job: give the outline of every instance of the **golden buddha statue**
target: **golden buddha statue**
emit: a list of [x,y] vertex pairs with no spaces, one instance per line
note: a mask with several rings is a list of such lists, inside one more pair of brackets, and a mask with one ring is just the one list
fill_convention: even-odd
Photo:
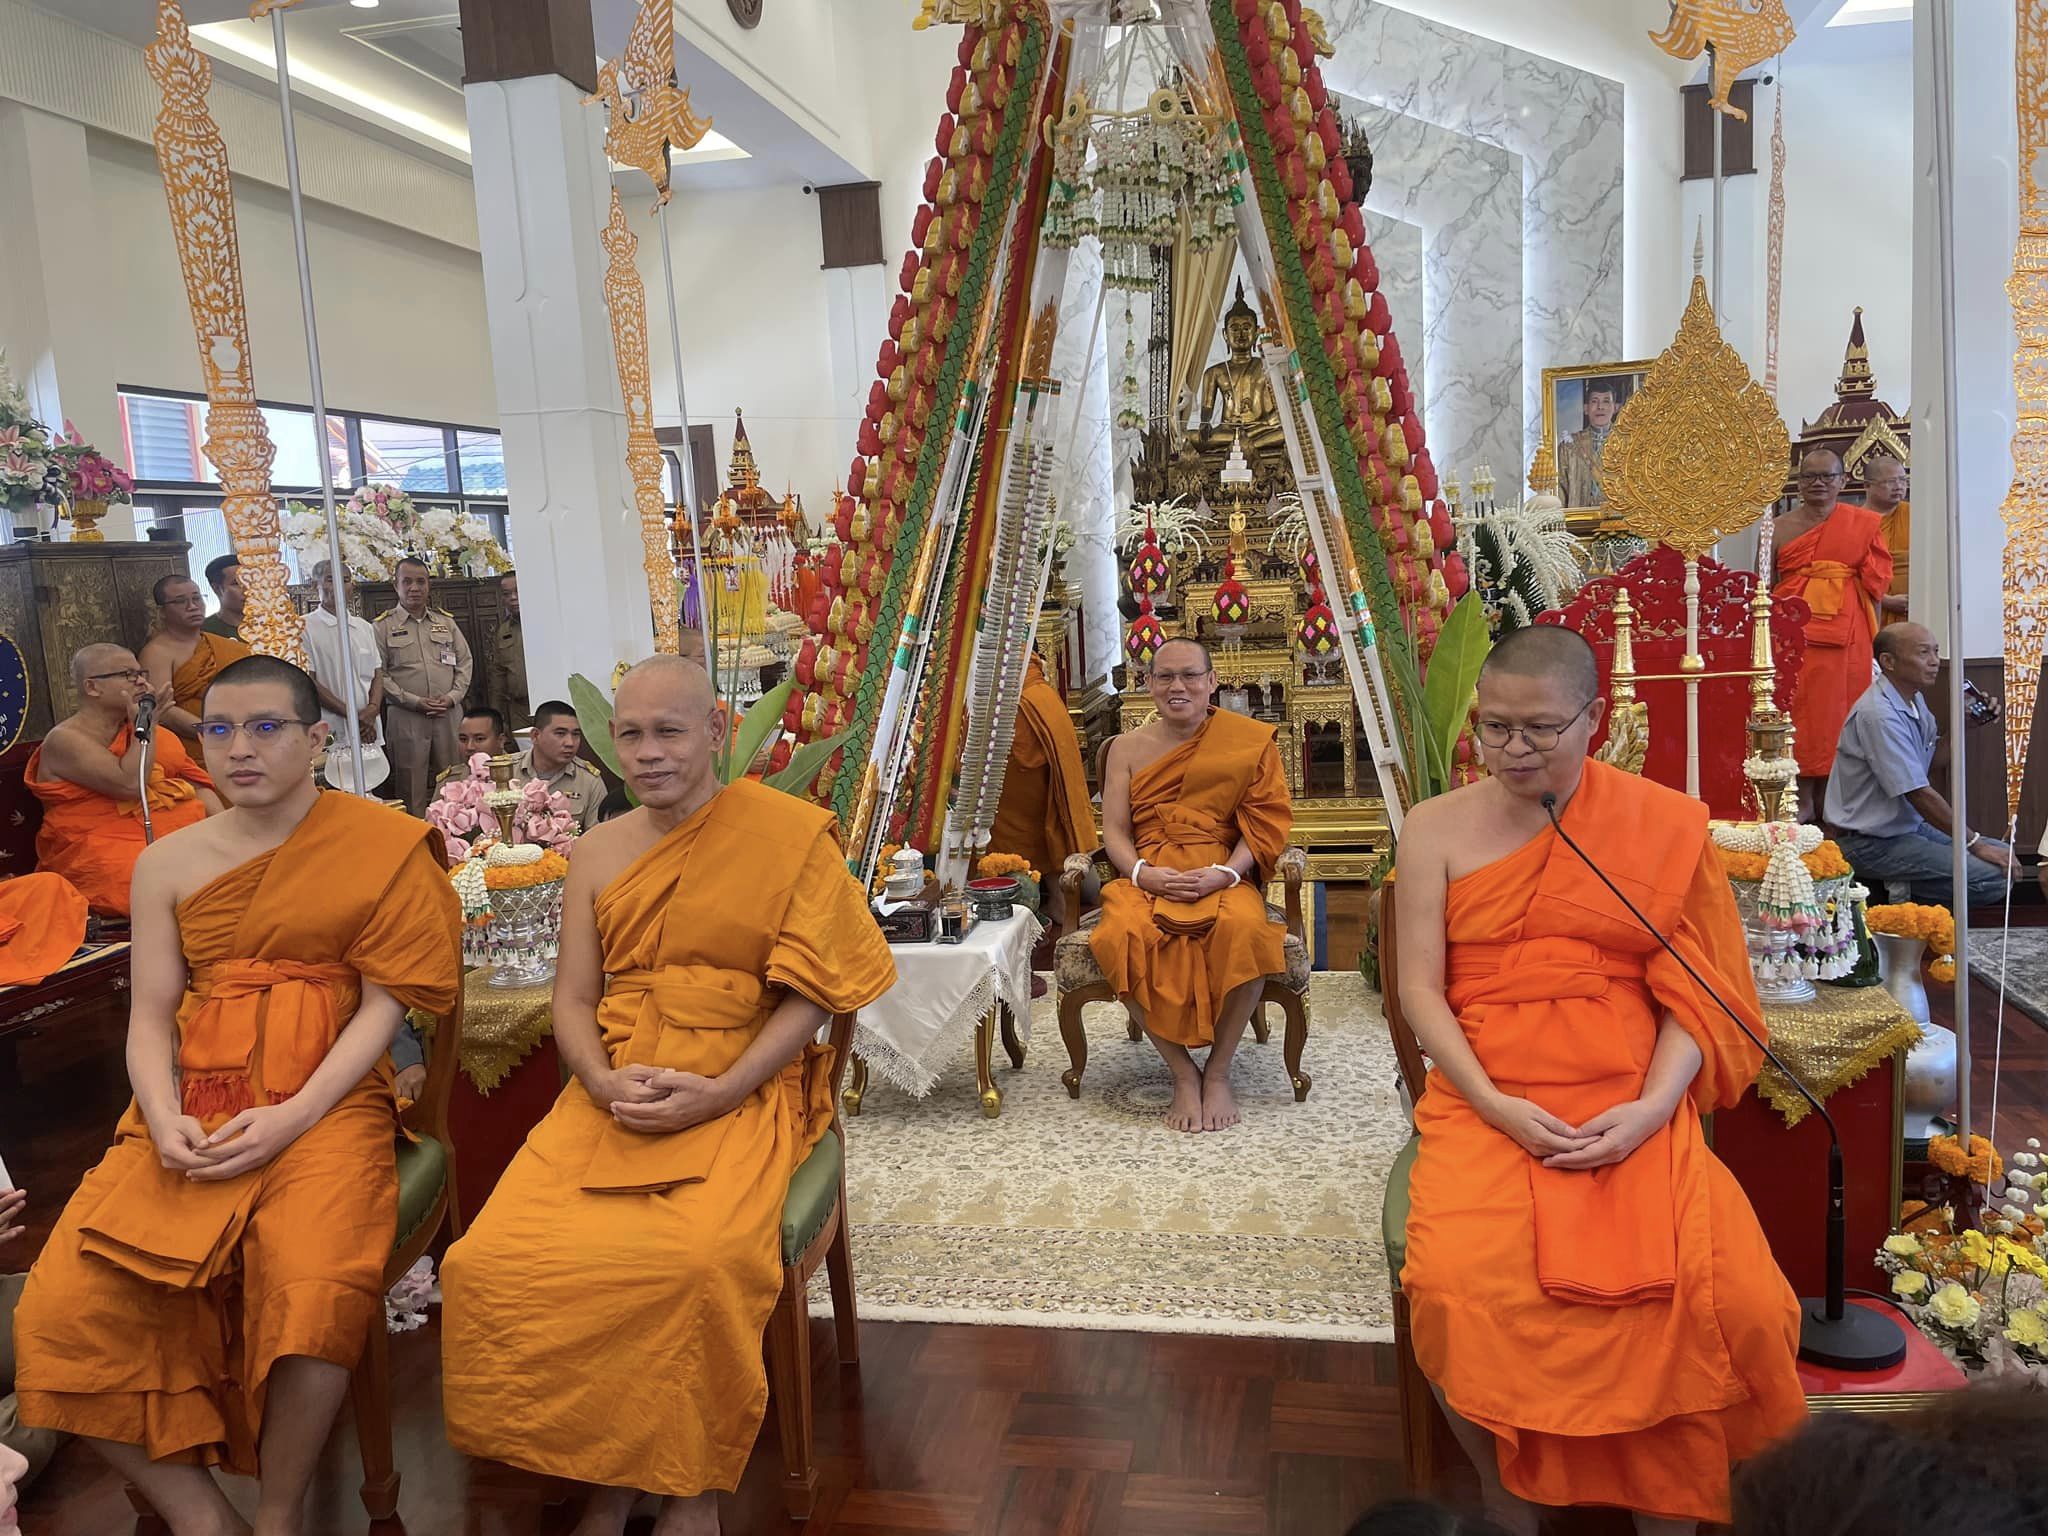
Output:
[[1259,319],[1246,300],[1240,279],[1234,303],[1222,318],[1228,357],[1203,371],[1197,425],[1197,440],[1205,449],[1212,443],[1212,432],[1219,431],[1226,447],[1233,436],[1242,440],[1248,456],[1285,461],[1285,439],[1277,403],[1262,362],[1255,354]]

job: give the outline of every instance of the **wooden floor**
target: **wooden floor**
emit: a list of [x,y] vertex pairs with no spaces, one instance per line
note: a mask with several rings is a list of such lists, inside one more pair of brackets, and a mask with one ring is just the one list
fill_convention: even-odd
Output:
[[[1400,1490],[1398,1419],[1390,1346],[870,1322],[862,1331],[863,1358],[856,1373],[836,1364],[829,1325],[813,1326],[821,1497],[806,1533],[1076,1536],[1190,1532],[1232,1536],[1338,1536],[1365,1507]],[[357,1500],[354,1440],[344,1414],[324,1457],[305,1536],[558,1536],[573,1521],[574,1503],[547,1503],[563,1491],[507,1469],[470,1464],[446,1444],[439,1411],[438,1334],[431,1328],[392,1340],[403,1524],[371,1528]],[[31,1256],[79,1173],[97,1157],[125,1097],[120,1018],[110,1015],[22,1045],[17,1085],[0,1084],[0,1118],[9,1165],[32,1196],[30,1236],[15,1262]],[[120,1536],[134,1526],[119,1485],[84,1447],[70,1445],[23,1503],[23,1528],[33,1536]],[[1999,1141],[2009,1148],[2028,1134],[2048,1137],[2048,1031],[2018,1013],[2008,1015]],[[726,1530],[737,1533],[793,1531],[781,1510],[780,1455],[771,1415],[750,1470],[724,1508]],[[1974,988],[1979,1092],[1988,1096],[1995,994]],[[1549,1522],[1551,1536],[1626,1531],[1610,1513],[1574,1512]],[[1928,989],[1939,1013],[1948,994]]]

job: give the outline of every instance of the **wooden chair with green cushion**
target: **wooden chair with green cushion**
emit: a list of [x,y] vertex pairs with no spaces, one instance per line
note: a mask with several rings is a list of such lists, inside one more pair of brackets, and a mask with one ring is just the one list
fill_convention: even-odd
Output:
[[832,1051],[832,1126],[791,1178],[781,1229],[783,1288],[764,1337],[770,1386],[775,1402],[785,1465],[783,1486],[790,1519],[807,1520],[815,1507],[818,1473],[814,1453],[808,1290],[810,1280],[821,1263],[827,1266],[839,1363],[843,1370],[858,1365],[859,1336],[846,1210],[844,1130],[839,1114],[840,1094],[856,1016],[845,1013],[832,1016],[828,1038]]
[[[1420,1136],[1412,1133],[1388,1171],[1382,1215],[1383,1246],[1392,1290],[1392,1313],[1404,1462],[1408,1491],[1422,1497],[1442,1490],[1448,1483],[1447,1454],[1454,1443],[1449,1426],[1413,1353],[1408,1304],[1400,1282],[1405,1260],[1412,1169],[1420,1149]],[[1418,1042],[1400,1010],[1393,890],[1391,882],[1382,888],[1378,925],[1379,973],[1383,1005],[1403,1084],[1411,1104],[1419,1102],[1426,1088],[1427,1066]]]

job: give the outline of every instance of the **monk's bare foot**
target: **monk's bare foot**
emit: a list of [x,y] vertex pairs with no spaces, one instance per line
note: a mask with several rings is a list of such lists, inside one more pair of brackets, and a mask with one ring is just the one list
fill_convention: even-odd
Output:
[[1191,1069],[1185,1073],[1177,1071],[1173,1074],[1174,1088],[1172,1099],[1165,1116],[1167,1127],[1182,1132],[1197,1132],[1201,1130],[1204,1086],[1201,1074]]
[[718,1536],[720,1526],[716,1493],[708,1491],[690,1498],[671,1497],[665,1500],[661,1516],[654,1529],[653,1536]]
[[1205,1131],[1223,1130],[1241,1123],[1241,1116],[1228,1080],[1227,1068],[1223,1070],[1210,1070],[1204,1074],[1201,1091],[1201,1128]]
[[599,1486],[592,1488],[580,1519],[570,1536],[621,1536],[641,1495],[636,1489]]

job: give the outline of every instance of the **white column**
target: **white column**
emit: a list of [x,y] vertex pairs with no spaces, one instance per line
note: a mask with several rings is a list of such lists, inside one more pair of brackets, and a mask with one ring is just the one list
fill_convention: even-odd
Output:
[[[68,417],[86,439],[118,464],[126,461],[119,419],[113,347],[103,335],[111,278],[108,248],[127,238],[126,232],[101,229],[95,210],[85,130],[81,124],[11,101],[0,101],[0,258],[0,343],[37,416],[57,432]],[[114,507],[99,526],[109,540],[134,538],[132,508]]]
[[616,661],[637,661],[653,653],[653,635],[637,517],[624,467],[625,422],[602,287],[605,256],[598,237],[607,215],[610,185],[601,146],[602,114],[581,104],[580,90],[559,76],[543,76],[466,86],[483,274],[532,699],[565,696],[568,675],[580,672],[605,689]]
[[[1955,6],[1954,81],[1954,348],[1957,405],[1955,462],[1946,453],[1940,336],[1945,322],[1933,266],[1939,233],[1934,212],[1931,27],[1915,25],[1914,45],[1913,379],[1911,617],[1934,631],[1947,655],[1976,659],[2002,656],[2003,526],[2000,507],[2011,480],[2010,443],[2017,416],[2011,375],[2015,338],[2006,290],[2018,230],[2017,127],[2014,112],[2014,12],[2010,5],[1964,3]],[[1948,637],[1946,487],[1952,482],[1961,510],[1963,634]]]

